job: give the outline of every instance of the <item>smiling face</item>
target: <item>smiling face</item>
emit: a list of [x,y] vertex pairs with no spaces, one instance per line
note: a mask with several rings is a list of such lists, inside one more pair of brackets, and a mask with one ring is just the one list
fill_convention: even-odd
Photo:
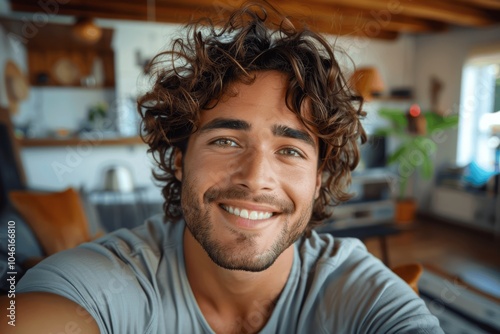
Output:
[[238,95],[224,98],[213,109],[201,111],[199,130],[191,135],[184,157],[177,151],[175,156],[176,176],[182,183],[181,205],[188,230],[217,265],[227,269],[253,271],[261,271],[266,269],[301,236],[310,219],[314,201],[318,196],[321,178],[318,168],[318,139],[309,132],[293,112],[288,109],[285,102],[286,78],[283,74],[273,71],[258,73],[253,84],[236,83],[231,87]]

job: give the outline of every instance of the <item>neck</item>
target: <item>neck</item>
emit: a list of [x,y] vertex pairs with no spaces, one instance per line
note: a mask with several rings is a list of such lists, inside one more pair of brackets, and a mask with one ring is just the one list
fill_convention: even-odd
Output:
[[[294,249],[293,245],[284,251],[269,268],[261,272],[251,272],[225,269],[215,264],[192,235],[186,227],[184,233],[184,253],[187,277],[197,302],[205,318],[215,331],[217,324],[217,319],[226,324],[231,323],[238,327],[232,329],[236,332],[256,332],[262,328],[269,318],[276,302],[287,281],[293,263]],[[230,330],[221,330],[220,332],[226,331],[231,332]],[[262,321],[255,321],[256,317]]]

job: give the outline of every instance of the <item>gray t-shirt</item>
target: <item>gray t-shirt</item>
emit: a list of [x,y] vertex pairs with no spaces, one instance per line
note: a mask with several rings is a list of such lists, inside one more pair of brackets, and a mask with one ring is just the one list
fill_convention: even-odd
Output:
[[[94,317],[102,333],[134,334],[145,333],[213,333],[198,306],[186,276],[183,252],[183,238],[184,222],[164,223],[161,216],[155,216],[139,227],[132,230],[121,229],[95,241],[51,256],[26,273],[17,286],[17,292],[50,292],[69,298],[83,307]],[[313,232],[311,237],[303,238],[296,242],[293,264],[290,275],[269,319],[260,333],[442,333],[437,319],[431,315],[422,300],[411,290],[407,284],[389,270],[377,259],[370,254],[359,240],[348,238],[334,238],[330,235]],[[252,331],[252,325],[262,322],[262,315],[257,312],[240,324],[244,331]],[[263,304],[261,312],[268,312]]]

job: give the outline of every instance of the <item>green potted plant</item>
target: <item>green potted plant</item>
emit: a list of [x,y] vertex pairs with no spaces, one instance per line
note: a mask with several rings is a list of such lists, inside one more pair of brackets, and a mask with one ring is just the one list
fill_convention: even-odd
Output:
[[104,124],[105,121],[108,116],[108,107],[107,103],[103,102],[99,102],[99,103],[92,105],[88,110],[87,119],[93,130],[97,130],[98,131],[103,130]]
[[437,149],[436,139],[441,135],[441,131],[458,125],[458,115],[442,116],[430,111],[420,113],[419,106],[413,105],[408,113],[401,110],[387,109],[383,109],[379,110],[379,116],[389,121],[391,125],[385,128],[380,128],[375,131],[375,135],[387,137],[397,141],[397,148],[387,157],[387,164],[396,166],[397,180],[399,185],[399,189],[396,201],[396,221],[401,223],[406,222],[412,222],[414,219],[416,208],[415,200],[407,194],[408,185],[415,172],[425,179],[430,179],[434,172],[434,166],[433,155]]

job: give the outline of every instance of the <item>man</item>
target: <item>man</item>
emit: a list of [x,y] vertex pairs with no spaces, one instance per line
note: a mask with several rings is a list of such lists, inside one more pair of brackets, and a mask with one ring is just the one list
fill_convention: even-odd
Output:
[[18,285],[16,333],[78,332],[85,333],[289,333],[441,333],[437,320],[407,285],[367,252],[359,241],[352,239],[335,239],[328,235],[319,235],[311,229],[328,215],[327,206],[347,199],[346,186],[359,157],[357,140],[366,138],[359,119],[364,114],[355,107],[331,48],[323,38],[308,30],[294,27],[290,21],[281,19],[276,26],[264,7],[246,6],[234,13],[222,28],[192,25],[188,40],[174,42],[174,51],[162,53],[156,60],[156,80],[151,91],[138,100],[143,122],[144,138],[158,163],[157,180],[164,182],[165,221],[156,216],[135,230],[120,230],[91,243],[52,256],[28,272]]

